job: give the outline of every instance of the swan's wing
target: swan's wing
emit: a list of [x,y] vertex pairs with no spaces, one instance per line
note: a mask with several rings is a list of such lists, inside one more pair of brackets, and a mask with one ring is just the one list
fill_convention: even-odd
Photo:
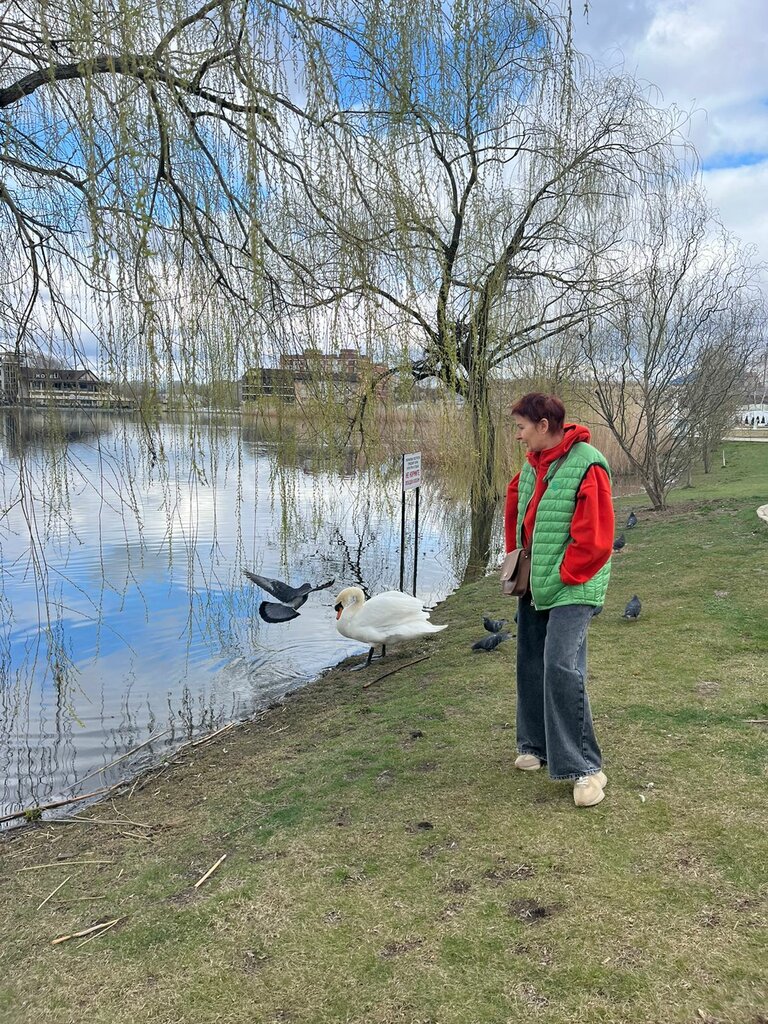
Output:
[[375,596],[365,603],[355,615],[356,620],[360,623],[382,624],[387,623],[398,623],[404,620],[426,620],[429,614],[424,611],[421,600],[398,591],[388,591]]

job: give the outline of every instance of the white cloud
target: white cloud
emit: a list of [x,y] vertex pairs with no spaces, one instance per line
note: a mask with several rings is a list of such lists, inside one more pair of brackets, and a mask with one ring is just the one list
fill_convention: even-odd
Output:
[[726,227],[747,243],[757,247],[762,258],[768,258],[768,207],[764,198],[768,193],[768,159],[756,165],[708,171],[703,176],[710,202],[717,208]]
[[601,64],[614,67],[622,62],[626,71],[658,88],[663,103],[674,104],[691,113],[689,137],[702,158],[706,185],[713,204],[718,207],[726,227],[747,242],[757,245],[761,257],[768,260],[768,224],[762,199],[768,179],[768,23],[768,4],[763,0],[591,0],[589,20],[576,16],[574,30],[576,46]]

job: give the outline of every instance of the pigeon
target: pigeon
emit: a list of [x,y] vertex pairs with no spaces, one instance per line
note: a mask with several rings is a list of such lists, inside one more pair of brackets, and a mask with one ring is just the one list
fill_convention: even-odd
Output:
[[310,593],[331,587],[336,580],[332,579],[316,586],[306,583],[302,584],[299,588],[294,588],[280,580],[265,578],[247,570],[243,570],[246,577],[284,605],[289,605],[295,610],[301,607],[306,601]]
[[631,511],[627,519],[626,524],[626,528],[629,529],[635,527],[638,521],[637,517],[634,511]]
[[490,635],[479,640],[472,645],[472,651],[492,651],[511,636],[508,632],[495,632]]
[[631,621],[636,621],[640,614],[642,605],[637,595],[634,595],[627,605],[622,617]]
[[495,620],[485,616],[483,618],[483,626],[489,633],[496,634],[501,632],[508,621],[507,619],[503,619]]
[[620,551],[625,545],[626,541],[623,533],[615,539],[613,543],[613,551],[616,552]]
[[301,614],[292,607],[277,603],[262,601],[259,606],[258,613],[262,620],[268,623],[287,622],[297,617]]

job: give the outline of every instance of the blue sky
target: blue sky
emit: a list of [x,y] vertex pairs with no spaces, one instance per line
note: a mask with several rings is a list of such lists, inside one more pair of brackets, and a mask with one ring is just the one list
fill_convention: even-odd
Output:
[[575,46],[607,67],[620,67],[658,88],[661,102],[675,104],[690,114],[689,137],[700,154],[707,193],[727,228],[748,243],[756,245],[759,259],[768,260],[768,0],[591,0],[588,20],[582,16],[579,5],[575,5]]

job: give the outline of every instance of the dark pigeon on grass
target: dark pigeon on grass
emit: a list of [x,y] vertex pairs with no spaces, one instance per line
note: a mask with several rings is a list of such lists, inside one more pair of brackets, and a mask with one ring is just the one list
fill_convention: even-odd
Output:
[[510,637],[509,632],[496,632],[479,640],[472,645],[472,651],[484,651],[489,652],[493,650]]
[[329,588],[336,582],[334,578],[322,584],[315,586],[305,582],[297,589],[280,580],[263,577],[244,569],[244,575],[263,590],[279,601],[295,610],[301,607],[306,601],[310,593]]
[[629,529],[635,527],[638,521],[637,517],[634,511],[631,511],[627,519],[626,524],[626,528]]
[[286,622],[300,616],[300,613],[292,607],[282,604],[270,602],[262,601],[259,606],[258,613],[262,620],[268,623],[273,623]]
[[640,614],[642,606],[640,600],[635,594],[628,603],[622,617],[631,621],[636,621]]
[[508,622],[505,618],[497,620],[484,616],[483,619],[483,627],[490,633],[495,634],[500,633]]
[[613,541],[613,551],[618,552],[625,546],[626,542],[624,534],[623,533]]

